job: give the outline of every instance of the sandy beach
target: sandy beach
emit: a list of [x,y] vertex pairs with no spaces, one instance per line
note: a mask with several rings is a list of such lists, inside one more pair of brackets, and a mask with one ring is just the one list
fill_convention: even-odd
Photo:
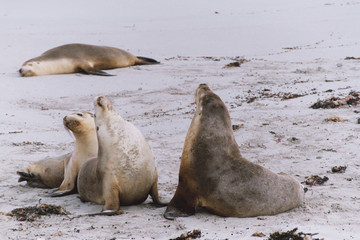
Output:
[[[201,229],[201,239],[267,239],[274,231],[286,231],[296,228],[303,233],[318,233],[312,238],[335,239],[360,239],[359,222],[360,194],[359,131],[360,107],[354,104],[330,109],[314,109],[309,107],[318,101],[334,97],[345,98],[352,91],[360,91],[360,39],[360,1],[249,1],[167,1],[163,0],[145,1],[60,1],[3,1],[0,11],[0,50],[1,54],[0,77],[1,86],[0,113],[0,239],[169,239],[178,237],[183,233],[197,229]],[[214,92],[220,96],[228,108],[234,125],[243,125],[233,133],[244,157],[275,172],[284,172],[303,182],[311,175],[327,176],[329,180],[322,185],[309,186],[302,206],[279,215],[248,218],[226,218],[213,215],[201,209],[195,216],[168,221],[163,216],[165,208],[156,208],[149,199],[143,204],[121,208],[126,212],[119,216],[73,217],[101,211],[102,206],[90,203],[82,203],[76,194],[57,198],[48,197],[49,189],[30,188],[19,182],[16,172],[31,163],[47,156],[57,156],[72,151],[74,139],[63,127],[62,120],[65,115],[79,111],[93,112],[93,99],[100,94],[109,97],[120,115],[140,129],[155,154],[159,177],[159,194],[165,202],[170,201],[176,189],[181,154],[185,137],[195,109],[194,100],[195,90],[200,83],[207,83]],[[78,74],[54,75],[24,78],[20,77],[18,70],[25,61],[39,55],[48,49],[67,43],[83,43],[118,47],[140,56],[150,57],[160,61],[159,65],[137,66],[106,71],[116,76],[108,77]],[[33,222],[22,222],[5,214],[16,208],[34,206],[41,203],[63,206],[71,214],[67,216],[45,216]],[[332,173],[333,166],[347,166],[344,173]],[[242,60],[239,67],[225,67],[230,63]],[[252,237],[255,232],[264,233],[264,237]],[[342,121],[327,120],[332,117]]]

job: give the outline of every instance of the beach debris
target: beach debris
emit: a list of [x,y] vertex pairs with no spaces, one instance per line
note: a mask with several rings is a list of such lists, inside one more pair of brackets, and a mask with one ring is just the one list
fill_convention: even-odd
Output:
[[196,229],[192,231],[190,231],[188,232],[180,235],[179,237],[171,239],[169,240],[190,240],[198,238],[202,237],[201,236],[201,231],[200,229]]
[[309,177],[306,177],[306,179],[304,183],[307,185],[314,186],[322,185],[327,181],[330,179],[326,176],[322,177],[321,177],[317,175],[313,175]]
[[264,233],[260,232],[256,232],[251,235],[253,237],[265,237],[266,235]]
[[343,60],[360,60],[360,57],[347,57]]
[[16,220],[21,221],[29,221],[31,222],[36,220],[37,219],[41,218],[41,216],[50,215],[54,214],[55,215],[66,215],[70,214],[70,213],[66,211],[63,207],[49,204],[40,204],[35,206],[22,208],[17,208],[13,210],[9,213],[6,215],[16,217]]
[[15,146],[19,146],[32,145],[40,146],[45,145],[44,143],[40,142],[26,141],[24,141],[20,143],[11,143]]
[[331,169],[333,173],[345,173],[345,172],[347,168],[347,166],[333,166],[335,167],[331,167],[333,168]]
[[[299,93],[286,92],[282,92],[272,93],[270,89],[264,88],[266,89],[259,90],[256,92],[254,92],[250,90],[248,92],[249,95],[245,97],[244,101],[248,102],[246,103],[251,103],[255,101],[255,100],[259,100],[271,98],[279,99],[282,101],[293,99],[301,97],[308,95],[308,93],[303,94]],[[237,100],[238,99],[243,97],[237,96]]]
[[297,144],[300,143],[300,139],[299,139],[295,137],[291,137],[287,139],[289,142]]
[[234,124],[233,126],[232,124],[232,129],[235,131],[239,129],[244,127],[244,124]]
[[346,121],[341,118],[337,116],[331,116],[333,117],[326,118],[325,121],[328,122],[343,122]]
[[236,67],[240,67],[241,63],[240,65],[240,62],[232,62],[230,63],[226,65],[225,64],[225,68]]
[[224,68],[240,67],[243,63],[249,62],[250,61],[245,59],[241,58],[243,59],[236,59],[236,61],[235,62],[231,62],[231,63],[225,65]]
[[348,96],[347,96],[343,98],[337,97],[331,96],[333,97],[323,100],[318,100],[317,102],[310,106],[310,108],[317,109],[322,108],[324,109],[335,108],[346,105],[353,106],[355,106],[359,104],[360,102],[360,92],[352,91],[351,91]]
[[322,240],[324,239],[315,238],[311,238],[314,236],[318,234],[319,233],[304,233],[302,232],[296,233],[298,229],[297,228],[293,228],[295,229],[285,232],[278,231],[273,233],[272,233],[268,239],[269,240]]
[[[16,134],[23,133],[23,131],[11,131],[6,134]],[[6,133],[5,132],[1,132],[0,135],[5,135]]]

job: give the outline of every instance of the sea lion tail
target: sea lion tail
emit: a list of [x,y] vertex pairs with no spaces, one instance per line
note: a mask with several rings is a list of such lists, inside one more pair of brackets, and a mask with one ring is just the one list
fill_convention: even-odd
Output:
[[136,62],[136,65],[144,65],[155,64],[159,64],[161,63],[156,60],[151,58],[144,57],[138,56],[136,57],[140,60]]

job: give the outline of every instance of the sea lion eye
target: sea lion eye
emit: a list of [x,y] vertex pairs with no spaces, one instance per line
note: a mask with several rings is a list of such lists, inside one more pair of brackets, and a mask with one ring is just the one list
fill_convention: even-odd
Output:
[[78,116],[82,117],[84,115],[81,113],[77,113]]

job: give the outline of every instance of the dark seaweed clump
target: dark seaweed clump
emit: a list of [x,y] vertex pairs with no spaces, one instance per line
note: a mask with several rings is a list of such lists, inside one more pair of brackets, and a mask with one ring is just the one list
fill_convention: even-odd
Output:
[[42,204],[37,205],[32,207],[18,208],[17,208],[13,210],[9,213],[6,215],[10,216],[14,216],[19,221],[34,221],[37,219],[41,218],[41,216],[50,215],[54,215],[52,214],[59,215],[68,215],[69,213],[63,207],[54,205]]

